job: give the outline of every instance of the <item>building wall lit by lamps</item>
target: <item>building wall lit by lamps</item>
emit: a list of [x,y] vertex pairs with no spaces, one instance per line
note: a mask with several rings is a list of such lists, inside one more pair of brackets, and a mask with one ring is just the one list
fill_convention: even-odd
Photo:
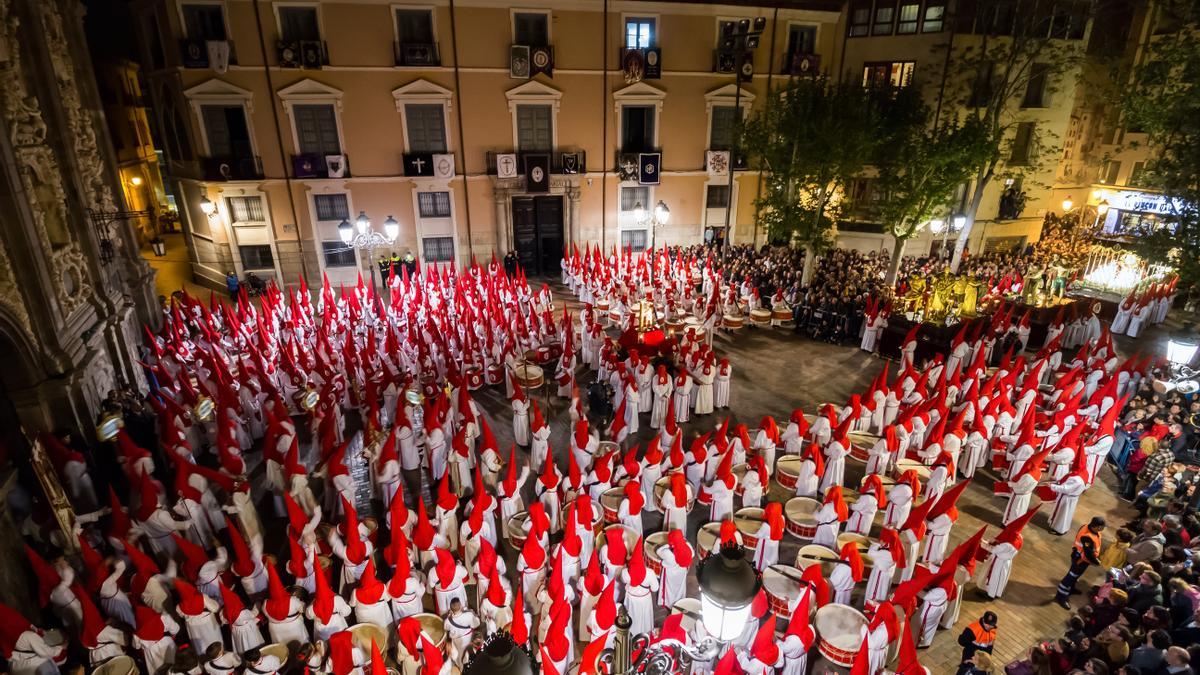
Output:
[[663,200],[659,200],[652,212],[648,212],[640,201],[635,204],[634,209],[634,218],[641,225],[646,227],[652,232],[651,248],[655,247],[657,243],[657,232],[660,227],[664,226],[668,223],[670,216],[670,209]]
[[383,233],[376,232],[371,227],[371,221],[364,211],[360,211],[353,226],[345,218],[338,226],[338,234],[343,243],[353,249],[366,250],[372,282],[372,290],[375,286],[375,278],[374,251],[378,248],[392,245],[398,237],[400,226],[390,213],[385,220]]

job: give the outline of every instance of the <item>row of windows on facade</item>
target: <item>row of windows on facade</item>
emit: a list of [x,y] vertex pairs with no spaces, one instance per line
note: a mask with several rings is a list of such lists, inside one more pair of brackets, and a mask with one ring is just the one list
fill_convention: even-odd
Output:
[[[203,104],[199,106],[211,157],[242,158],[254,155],[248,123],[243,105]],[[291,107],[299,153],[305,154],[331,155],[344,154],[338,132],[337,112],[332,104],[296,104]],[[438,103],[410,103],[404,105],[404,119],[408,153],[442,153],[447,151],[446,113],[443,105]],[[553,107],[548,104],[518,104],[516,110],[517,151],[553,151]],[[656,106],[627,105],[622,107],[620,148],[622,152],[645,152],[654,150],[658,110]],[[708,148],[714,150],[730,150],[733,144],[737,115],[733,105],[713,105]]]
[[[959,3],[955,24],[960,31],[983,35],[1001,35],[1074,40],[1083,39],[1090,5],[1082,0],[991,0],[973,5],[969,0],[965,0]],[[904,35],[941,32],[947,27],[946,0],[856,0],[851,4],[847,32],[849,37]]]
[[[253,227],[265,225],[266,217],[262,198],[257,196],[238,196],[225,198],[230,219],[235,227]],[[314,216],[318,224],[337,224],[351,217],[347,195],[343,193],[313,195]],[[451,194],[447,191],[417,192],[418,216],[423,219],[446,219],[451,217]],[[448,262],[454,260],[454,241],[452,236],[422,236],[420,245],[424,260],[428,262]],[[237,246],[244,268],[250,270],[268,270],[274,267],[273,251],[269,245],[253,244]],[[340,241],[321,240],[322,253],[326,267],[352,267],[357,264],[354,250]],[[619,207],[623,217],[627,222],[639,205],[651,203],[650,187],[645,186],[622,186],[619,195]],[[621,227],[621,245],[637,251],[644,250],[649,242],[649,229],[637,223]],[[729,208],[729,185],[705,185],[705,210]],[[721,229],[724,223],[719,216],[710,219],[705,215],[705,229]]]
[[[430,66],[439,64],[433,10],[416,8],[395,8],[393,17],[397,46],[397,65]],[[275,7],[281,44],[322,41],[319,12],[316,6],[294,6],[280,5]],[[183,4],[184,27],[187,37],[196,40],[229,40],[222,6],[210,4]],[[536,47],[549,46],[551,11],[512,12],[512,32],[514,44]],[[624,17],[623,46],[629,49],[643,49],[660,46],[656,17]],[[791,55],[813,53],[815,49],[816,26],[789,24],[784,64]],[[727,28],[731,30],[736,24],[736,20],[718,20],[716,35],[720,36]]]

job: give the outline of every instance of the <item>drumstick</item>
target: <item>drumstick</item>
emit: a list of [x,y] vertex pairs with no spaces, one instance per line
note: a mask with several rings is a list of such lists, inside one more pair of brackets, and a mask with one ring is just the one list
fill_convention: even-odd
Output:
[[765,522],[764,520],[750,517],[746,516],[736,516],[736,515],[732,517],[736,521],[757,523],[761,524]]

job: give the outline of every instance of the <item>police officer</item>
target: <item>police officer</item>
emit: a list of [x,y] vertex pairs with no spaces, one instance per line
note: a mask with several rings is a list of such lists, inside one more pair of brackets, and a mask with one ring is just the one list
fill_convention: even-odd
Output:
[[996,636],[998,617],[993,611],[986,611],[979,620],[967,626],[958,638],[959,645],[963,648],[959,673],[971,673],[974,665],[972,660],[976,652],[992,653]]
[[1058,586],[1054,602],[1065,609],[1071,609],[1068,597],[1075,592],[1075,586],[1078,580],[1086,571],[1089,565],[1099,564],[1098,556],[1102,546],[1101,533],[1105,528],[1106,522],[1103,517],[1097,516],[1092,519],[1078,531],[1071,554],[1071,564],[1068,571]]

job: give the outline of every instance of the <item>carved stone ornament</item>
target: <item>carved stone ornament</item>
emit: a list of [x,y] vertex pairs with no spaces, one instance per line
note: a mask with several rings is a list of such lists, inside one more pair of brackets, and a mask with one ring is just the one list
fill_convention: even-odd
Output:
[[[11,0],[0,0],[0,110],[6,119],[23,186],[28,195],[40,245],[47,260],[51,261],[51,273],[57,299],[65,317],[83,304],[92,294],[85,258],[69,227],[70,210],[65,199],[65,188],[60,164],[51,146],[46,144],[47,130],[40,102],[29,86],[21,60],[21,38],[20,21],[13,9]],[[80,165],[87,172],[102,171],[102,163],[98,155],[94,129],[78,127],[73,116],[85,114],[80,107],[78,92],[69,68],[70,61],[56,2],[44,2],[41,7],[52,19],[45,20],[49,44],[64,105],[72,119],[70,134],[74,136],[76,145],[89,143],[94,152],[80,157]],[[71,292],[67,292],[67,273],[76,282]],[[63,72],[67,75],[71,87],[64,92]]]

